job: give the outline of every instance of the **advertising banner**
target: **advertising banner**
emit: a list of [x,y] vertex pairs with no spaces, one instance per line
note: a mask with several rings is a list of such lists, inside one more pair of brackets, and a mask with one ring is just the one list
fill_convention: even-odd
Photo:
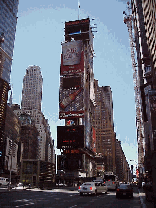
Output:
[[57,126],[57,148],[60,149],[64,149],[69,148],[73,149],[78,148],[83,148],[84,146],[84,126],[82,125],[78,126]]
[[80,40],[76,41],[72,41],[65,43],[62,44],[63,59],[63,63],[64,67],[66,65],[71,65],[80,64],[81,56],[82,45],[82,41]]
[[82,50],[82,40],[77,40],[79,41],[72,41],[65,43],[62,44],[62,49],[61,62],[61,66],[60,73],[61,75],[77,73],[82,73],[80,72],[84,71],[84,54]]
[[84,117],[84,99],[83,80],[83,76],[79,76],[75,77],[67,76],[69,77],[60,77],[60,82],[59,101],[59,117],[60,119],[73,118],[80,118]]
[[65,22],[65,28],[68,26],[75,25],[84,24],[88,23],[89,25],[90,21],[89,18],[85,19],[77,20],[73,21]]
[[80,111],[70,111],[66,112],[62,111],[59,112],[59,119],[74,118],[83,118],[84,116],[84,110]]
[[96,132],[94,127],[92,127],[92,151],[96,153]]
[[77,96],[82,90],[82,88],[78,90],[77,90],[71,94],[70,94],[63,99],[60,103],[60,107],[63,109],[64,109],[71,103],[75,100]]
[[[62,64],[64,63],[63,60],[63,54],[61,54],[61,65],[60,74],[63,75],[71,74],[76,73],[80,73],[84,71],[84,52],[82,51],[80,55],[80,60],[79,64],[67,65]],[[71,61],[71,63],[75,63],[73,62]],[[66,60],[65,63],[67,63]]]

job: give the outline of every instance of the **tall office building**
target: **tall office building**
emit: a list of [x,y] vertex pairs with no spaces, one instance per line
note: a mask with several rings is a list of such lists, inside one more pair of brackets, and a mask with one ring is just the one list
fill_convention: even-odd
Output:
[[131,181],[130,171],[129,166],[124,153],[121,145],[121,140],[120,142],[117,138],[116,140],[116,151],[115,155],[116,163],[116,175],[118,176],[118,180],[121,181]]
[[[12,60],[15,37],[17,18],[18,7],[19,1],[17,0],[12,0],[4,1],[6,0],[1,0],[0,3],[0,154],[4,155],[4,134],[5,124],[6,112],[7,106],[8,92],[10,88],[9,83],[10,85],[10,77]],[[0,160],[0,171],[4,168],[2,167],[4,162]],[[3,160],[3,158],[5,157],[1,157],[0,159]]]
[[[50,128],[47,119],[46,120],[41,110],[42,90],[42,86],[43,80],[40,69],[40,68],[41,67],[33,65],[35,66],[29,66],[26,70],[26,74],[23,79],[23,86],[22,95],[21,110],[17,110],[16,113],[19,117],[21,113],[26,113],[30,115],[34,121],[36,127],[39,133],[38,140],[38,159],[41,160],[52,160],[54,152],[53,149],[53,142],[51,137]],[[50,151],[49,148],[50,146],[51,152],[47,153],[47,151]],[[51,155],[51,157],[48,156]]]
[[23,82],[22,99],[22,110],[36,110],[34,109],[41,111],[41,107],[42,93],[42,87],[43,79],[41,74],[40,67],[38,66],[29,66],[26,71],[26,75],[24,77]]
[[[151,57],[153,64],[154,69],[153,71],[153,75],[155,74],[156,70],[156,1],[154,0],[142,0],[142,2],[144,18],[146,32],[147,42]],[[156,86],[156,83],[155,84]]]
[[95,108],[93,112],[93,125],[95,129],[96,135],[96,151],[106,157],[107,159],[106,158],[105,170],[108,171],[116,172],[115,159],[115,135],[113,127],[113,110],[112,93],[111,89],[109,86],[105,86],[99,87],[98,82],[98,80],[94,80],[95,96],[96,107]]
[[143,137],[146,138],[142,140],[138,139],[138,160],[140,172],[145,175],[145,171],[149,173],[150,177],[152,174],[152,169],[153,165],[151,161],[153,161],[153,153],[156,149],[156,121],[155,123],[156,117],[156,112],[155,108],[156,104],[156,50],[156,28],[155,30],[156,5],[155,0],[131,0],[131,4],[133,20],[133,25],[135,40],[138,67],[139,85],[140,90],[141,94],[141,102],[142,116],[144,128]]
[[57,148],[63,149],[64,160],[65,161],[61,163],[64,164],[63,169],[67,171],[75,172],[75,177],[81,175],[80,170],[86,176],[94,176],[94,155],[92,145],[93,140],[92,123],[92,116],[91,107],[94,102],[94,90],[93,85],[94,81],[93,68],[93,36],[92,29],[90,25],[90,19],[88,18],[86,19],[77,20],[73,21],[65,22],[65,40],[62,44],[62,48],[61,63],[60,72],[59,109],[59,119],[65,119],[65,126],[58,126],[57,137]]
[[[4,42],[1,47],[8,55],[8,56],[12,58],[13,57],[13,53],[15,37],[16,28],[17,20],[17,16],[19,0],[12,0],[4,1],[6,0],[1,0],[0,3],[0,36],[3,32],[4,36]],[[6,56],[6,59],[3,66],[2,78],[9,83],[10,81],[10,76],[12,60],[9,60]]]

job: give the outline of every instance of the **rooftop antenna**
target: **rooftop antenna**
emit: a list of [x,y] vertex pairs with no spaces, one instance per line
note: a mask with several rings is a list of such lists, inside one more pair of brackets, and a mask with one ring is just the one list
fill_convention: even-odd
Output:
[[79,14],[80,8],[80,4],[79,0],[78,1],[78,21],[79,19]]

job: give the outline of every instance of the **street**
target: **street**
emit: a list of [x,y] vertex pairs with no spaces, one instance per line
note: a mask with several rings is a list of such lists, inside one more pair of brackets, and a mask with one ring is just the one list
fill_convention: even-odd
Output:
[[24,190],[17,191],[11,192],[0,193],[0,207],[2,208],[19,207],[19,208],[24,207],[41,207],[39,208],[47,207],[52,208],[50,207],[61,208],[59,207],[70,208],[76,207],[83,208],[97,207],[118,208],[140,208],[141,206],[138,190],[134,188],[134,197],[132,198],[126,198],[116,199],[116,195],[115,191],[110,191],[109,190],[107,194],[99,194],[96,196],[92,195],[88,195],[80,196],[77,190],[72,190],[74,191],[64,189],[42,190],[42,191],[38,189]]

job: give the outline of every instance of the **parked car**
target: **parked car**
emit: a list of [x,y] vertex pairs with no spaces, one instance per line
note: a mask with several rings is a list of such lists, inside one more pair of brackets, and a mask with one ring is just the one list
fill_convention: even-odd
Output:
[[0,186],[7,186],[9,183],[9,179],[8,178],[0,177]]
[[23,187],[23,183],[19,182],[17,185],[17,187]]
[[87,183],[83,183],[80,187],[79,185],[78,191],[80,194],[81,195],[86,194],[84,193],[88,194],[92,194],[96,195],[98,193],[103,193],[103,192],[107,193],[108,189],[108,188],[104,183],[98,182],[85,182]]
[[121,184],[117,187],[116,192],[116,198],[118,198],[122,196],[127,196],[132,198],[133,196],[133,189],[131,185],[127,184]]

